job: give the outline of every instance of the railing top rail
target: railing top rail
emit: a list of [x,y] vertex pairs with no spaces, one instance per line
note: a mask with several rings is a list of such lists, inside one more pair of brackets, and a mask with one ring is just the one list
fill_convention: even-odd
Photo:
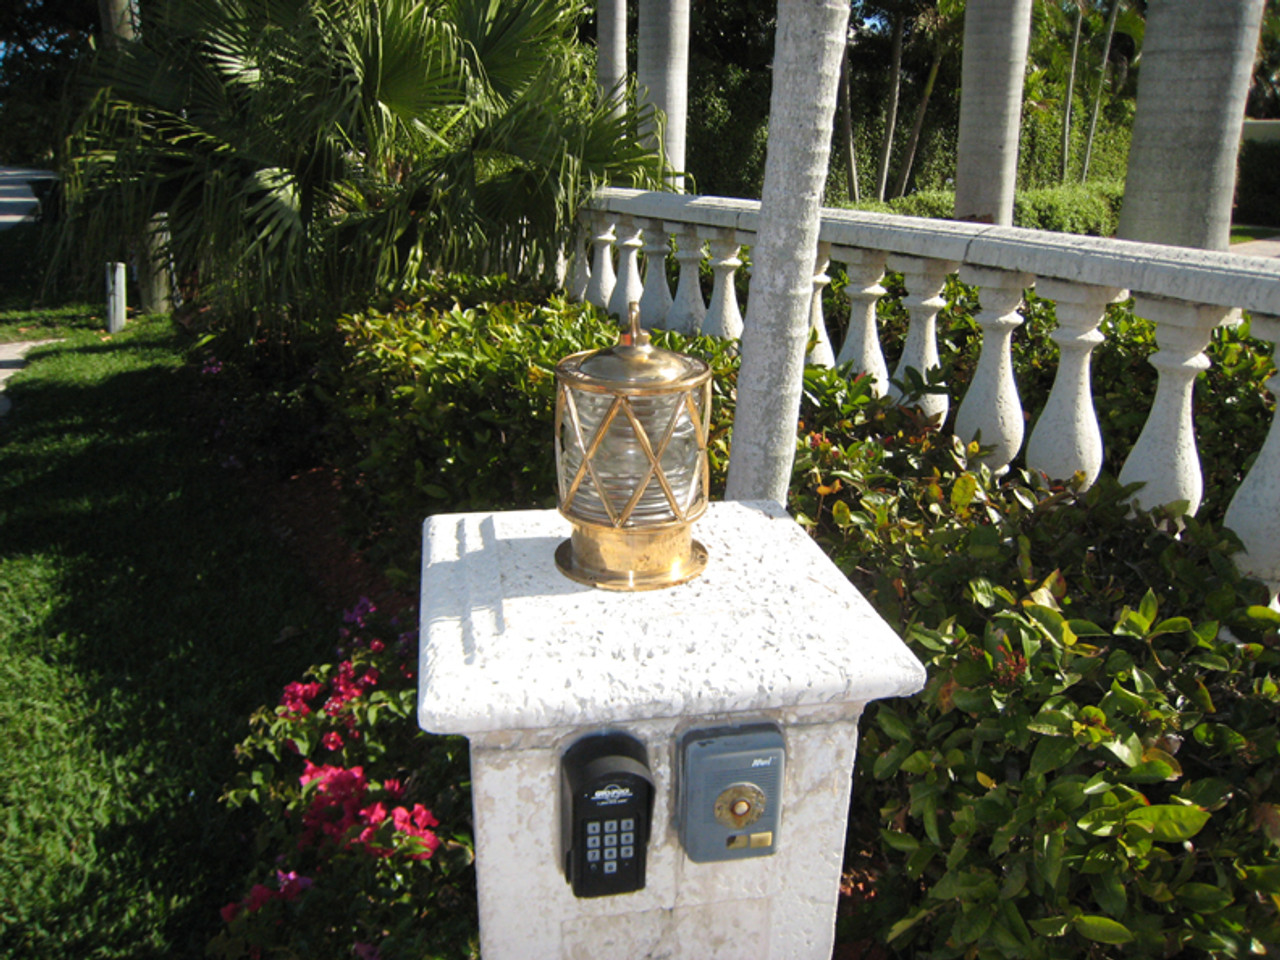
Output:
[[[823,208],[819,239],[839,248],[868,249],[1028,273],[1072,282],[1125,289],[1135,293],[1225,307],[1240,307],[1266,315],[1280,315],[1280,260],[1106,238],[1089,237],[1029,229]],[[588,206],[601,211],[753,233],[757,229],[760,201],[608,188],[598,191]]]

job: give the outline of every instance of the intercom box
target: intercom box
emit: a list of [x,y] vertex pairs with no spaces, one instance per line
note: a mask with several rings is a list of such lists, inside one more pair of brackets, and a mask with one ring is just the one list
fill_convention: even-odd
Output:
[[689,858],[698,863],[768,856],[777,850],[781,820],[781,798],[785,772],[785,741],[779,728],[770,722],[690,731],[681,738],[679,748],[678,822],[681,842]]
[[564,853],[564,873],[576,897],[589,898],[633,892],[644,888],[648,844],[653,804],[653,783],[644,746],[636,739],[624,733],[591,734],[575,742],[561,758],[561,846]]

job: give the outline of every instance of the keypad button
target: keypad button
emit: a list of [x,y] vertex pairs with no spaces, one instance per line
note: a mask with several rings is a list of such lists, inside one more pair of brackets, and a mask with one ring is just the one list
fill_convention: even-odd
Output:
[[586,856],[588,862],[598,862],[601,858],[601,852],[597,849],[588,849]]
[[614,861],[604,862],[604,874],[616,874],[619,865]]
[[588,835],[600,834],[601,830],[601,823],[598,821],[588,821],[586,825],[586,831]]
[[618,835],[605,835],[603,839],[605,847],[613,847],[618,845]]
[[634,832],[624,832],[620,834],[620,843],[625,845],[634,844]]
[[604,849],[604,859],[607,861],[612,861],[617,859],[618,851],[616,847],[608,847]]
[[606,820],[604,823],[604,833],[617,833],[619,824],[618,820]]
[[620,848],[620,857],[623,859],[631,859],[634,855],[634,846],[624,846]]
[[625,818],[621,820],[621,831],[634,831],[635,827],[635,820],[632,818]]
[[601,844],[601,836],[588,836],[586,840],[586,845],[588,849],[592,849],[599,848]]

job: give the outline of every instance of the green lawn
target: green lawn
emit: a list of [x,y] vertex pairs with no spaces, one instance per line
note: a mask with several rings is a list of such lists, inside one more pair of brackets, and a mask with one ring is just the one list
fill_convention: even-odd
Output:
[[0,340],[62,335],[63,343],[35,351],[7,389],[15,408],[0,424],[0,854],[0,958],[199,957],[218,926],[218,906],[239,897],[250,858],[249,820],[239,820],[218,803],[249,713],[326,652],[333,626],[312,596],[294,560],[283,552],[239,471],[223,467],[207,440],[212,415],[201,407],[197,370],[184,362],[184,336],[163,319],[140,320],[118,337],[106,338],[84,309],[55,317],[0,312]]

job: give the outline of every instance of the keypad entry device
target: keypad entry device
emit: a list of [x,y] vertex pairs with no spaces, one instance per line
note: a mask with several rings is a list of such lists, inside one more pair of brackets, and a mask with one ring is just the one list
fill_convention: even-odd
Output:
[[781,731],[773,724],[763,723],[687,732],[680,740],[678,814],[680,839],[688,857],[695,862],[711,862],[769,856],[777,849],[780,820],[780,801],[784,775],[785,745]]
[[647,847],[653,806],[653,783],[644,746],[634,738],[617,732],[587,736],[573,744],[561,759],[561,835],[566,877],[576,897],[589,898],[633,892],[644,888]]

